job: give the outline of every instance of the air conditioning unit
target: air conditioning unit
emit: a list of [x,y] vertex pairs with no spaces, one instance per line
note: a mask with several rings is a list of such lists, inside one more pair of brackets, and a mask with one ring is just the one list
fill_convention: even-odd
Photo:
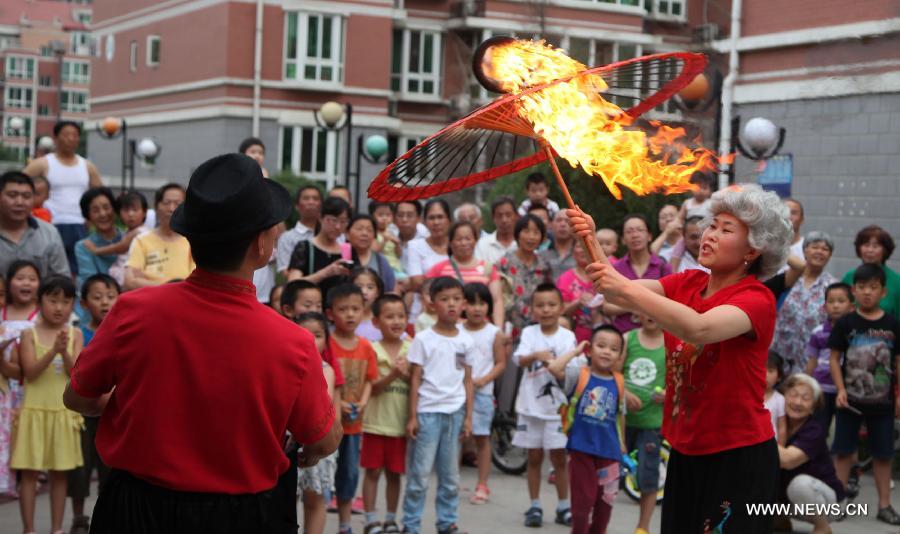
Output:
[[457,114],[463,114],[468,113],[471,109],[471,99],[468,93],[461,93],[450,97],[450,106],[452,111]]
[[692,35],[692,42],[697,43],[708,43],[716,40],[720,38],[720,29],[718,24],[710,23],[699,25],[693,28]]
[[457,17],[484,16],[484,0],[461,0],[452,6],[451,11],[453,16]]

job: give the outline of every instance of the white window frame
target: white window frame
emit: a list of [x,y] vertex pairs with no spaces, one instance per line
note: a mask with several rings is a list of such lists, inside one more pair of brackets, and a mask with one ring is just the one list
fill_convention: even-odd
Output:
[[[395,91],[402,99],[413,100],[434,101],[442,99],[441,73],[442,69],[443,34],[439,31],[415,28],[405,28],[400,30],[402,34],[401,61],[401,73],[391,72],[392,80],[399,76],[400,80],[400,91]],[[433,36],[432,57],[433,72],[429,73],[419,72],[415,73],[409,72],[409,65],[411,50],[412,32],[417,32],[421,35],[419,40],[420,52],[420,69],[424,68],[425,35]],[[433,84],[433,92],[424,92],[422,89],[427,81]],[[409,81],[416,81],[420,90],[414,91],[409,89]]]
[[[651,17],[656,19],[678,21],[687,21],[687,0],[649,0],[652,6],[650,12]],[[675,5],[681,5],[681,14],[676,14],[672,13],[672,7]],[[664,2],[667,4],[667,11],[663,12],[660,8],[660,4]]]
[[[146,65],[152,67],[159,66],[161,57],[161,40],[160,36],[156,35],[149,35],[146,40]],[[153,47],[154,42],[158,48],[157,54],[159,57],[154,61],[152,57]]]
[[136,40],[132,40],[130,43],[129,69],[132,73],[137,71],[138,44]]
[[[36,65],[35,58],[19,56],[13,56],[11,55],[6,57],[6,66],[5,75],[7,79],[33,80],[36,69]],[[29,62],[31,66],[31,75],[28,74],[28,66]]]
[[92,23],[92,10],[74,10],[74,18],[80,23],[89,27]]
[[[283,128],[292,128],[290,154],[291,158],[290,165],[290,171],[296,175],[327,183],[329,188],[333,185],[338,173],[337,159],[338,155],[338,141],[337,132],[325,130],[317,126],[299,125],[284,125],[279,132],[279,168],[284,158],[285,142]],[[312,135],[310,162],[310,171],[301,170],[302,143],[304,135]],[[325,140],[326,144],[325,153],[324,171],[317,170],[319,162],[317,158],[318,153],[319,131],[325,131]]]
[[[80,55],[92,55],[93,51],[94,42],[92,34],[90,32],[78,31],[72,31],[70,34],[70,49],[73,54]],[[82,53],[80,47],[87,47],[86,53]]]
[[[85,113],[89,111],[88,96],[88,92],[85,91],[69,90],[62,91],[60,105],[62,111],[72,113]],[[75,103],[72,98],[77,95],[81,95],[83,102],[79,103]]]
[[[31,109],[33,105],[34,97],[32,89],[27,87],[13,86],[7,86],[5,95],[4,104],[6,108],[27,109]],[[18,91],[20,96],[17,98],[13,98],[13,92],[15,92]]]
[[[344,83],[344,67],[346,24],[345,17],[338,14],[297,11],[285,12],[283,59],[283,67],[282,72],[284,80],[314,86],[341,87]],[[318,33],[316,47],[318,57],[308,57],[309,20],[314,18],[318,20]],[[296,18],[297,26],[295,48],[296,58],[288,58],[288,48],[289,24],[292,17]],[[325,43],[323,29],[326,19],[331,19],[331,37],[330,42],[331,58],[321,58],[321,52]],[[332,80],[322,79],[322,73],[325,68],[330,68],[332,73]],[[313,78],[306,78],[306,68],[312,68],[315,74]],[[288,66],[294,66],[294,77],[288,76]]]
[[[63,83],[84,84],[90,84],[90,63],[84,61],[64,60],[63,65]],[[76,66],[85,70],[85,74],[74,72]]]

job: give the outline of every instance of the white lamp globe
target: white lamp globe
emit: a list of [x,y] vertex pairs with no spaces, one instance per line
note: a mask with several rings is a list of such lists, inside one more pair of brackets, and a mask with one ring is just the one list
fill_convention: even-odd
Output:
[[332,128],[337,125],[344,116],[344,106],[334,101],[329,101],[322,105],[319,111],[321,117],[328,127]]
[[23,129],[25,125],[25,121],[20,117],[16,116],[10,118],[8,122],[9,128],[16,134],[20,133],[18,132]]
[[145,159],[153,159],[159,152],[159,147],[151,138],[145,138],[140,140],[136,148],[138,155]]
[[776,144],[778,140],[778,129],[773,122],[765,118],[760,117],[756,117],[751,119],[745,124],[742,135],[744,141],[757,156],[762,156]]
[[53,139],[48,136],[42,136],[38,141],[37,145],[40,150],[47,151],[53,151],[55,147]]

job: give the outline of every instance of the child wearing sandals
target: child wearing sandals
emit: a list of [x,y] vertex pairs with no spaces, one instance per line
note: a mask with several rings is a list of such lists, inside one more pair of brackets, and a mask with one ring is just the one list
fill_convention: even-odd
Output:
[[488,286],[482,283],[469,283],[464,286],[464,293],[467,304],[463,329],[475,342],[472,369],[474,395],[473,408],[473,434],[477,449],[478,481],[474,493],[469,500],[471,504],[480,505],[488,502],[490,493],[487,483],[491,467],[490,435],[494,411],[494,381],[503,374],[506,367],[506,356],[505,337],[498,327],[489,322],[493,312],[493,299]]
[[24,398],[17,420],[10,464],[13,469],[21,470],[20,509],[25,534],[34,533],[34,515],[38,476],[41,471],[49,471],[52,533],[61,534],[66,498],[67,472],[83,464],[80,436],[83,418],[64,407],[62,397],[69,380],[69,374],[83,346],[82,331],[67,324],[73,310],[76,292],[74,284],[69,277],[54,276],[43,281],[38,291],[40,315],[33,328],[22,333],[19,359],[24,378]]
[[[303,500],[303,531],[307,534],[322,534],[326,523],[326,511],[325,494],[334,485],[337,451],[320,460],[315,466],[298,469],[298,488]],[[340,409],[340,389],[344,382],[342,375],[328,348],[328,325],[326,317],[316,312],[305,312],[296,317],[295,322],[307,330],[314,336],[317,348],[323,359],[322,365],[333,401],[336,412]]]
[[[405,435],[408,412],[409,382],[409,365],[407,357],[411,342],[402,338],[408,323],[408,316],[405,304],[400,296],[388,294],[377,297],[372,306],[373,325],[381,331],[381,339],[373,344],[377,359],[379,378],[372,383],[372,392],[368,407],[363,416],[363,432],[360,465],[364,470],[363,495],[365,515],[365,534],[396,533],[400,532],[396,519],[401,487],[400,477],[405,473],[407,440]],[[386,509],[384,523],[378,523],[376,507],[378,482],[383,471],[386,482]]]

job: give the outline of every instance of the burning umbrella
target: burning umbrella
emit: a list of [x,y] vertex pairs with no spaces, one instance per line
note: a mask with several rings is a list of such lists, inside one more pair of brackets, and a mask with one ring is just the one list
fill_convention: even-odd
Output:
[[[556,156],[602,179],[614,197],[621,199],[620,185],[642,195],[657,191],[676,193],[693,189],[690,179],[694,172],[715,169],[719,160],[710,150],[688,144],[683,128],[673,128],[651,120],[650,125],[658,130],[652,137],[635,126],[635,119],[667,100],[704,70],[706,59],[702,54],[684,53],[657,54],[590,69],[546,43],[495,36],[480,45],[473,58],[475,77],[489,90],[505,94],[419,143],[380,172],[369,188],[369,197],[385,202],[425,198],[451,192],[515,172],[547,160],[570,208],[576,207],[556,164]],[[584,241],[594,262],[601,257],[590,239]]]

